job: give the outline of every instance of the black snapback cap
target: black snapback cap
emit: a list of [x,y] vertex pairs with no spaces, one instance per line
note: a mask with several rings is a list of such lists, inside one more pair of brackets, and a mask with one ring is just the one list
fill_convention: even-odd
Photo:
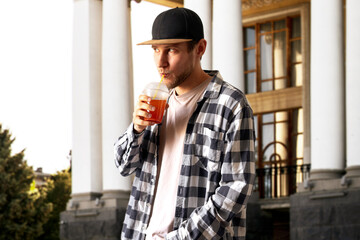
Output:
[[154,21],[152,28],[152,40],[145,41],[136,45],[170,44],[191,41],[198,41],[204,37],[203,25],[201,20],[199,16],[193,11],[189,9],[185,8],[174,8],[163,12],[158,15]]

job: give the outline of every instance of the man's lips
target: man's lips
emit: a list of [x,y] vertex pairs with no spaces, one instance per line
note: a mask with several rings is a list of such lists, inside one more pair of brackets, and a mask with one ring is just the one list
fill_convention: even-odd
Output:
[[168,77],[169,75],[169,73],[162,72],[162,74],[160,71],[160,75],[161,77],[164,76],[164,78]]

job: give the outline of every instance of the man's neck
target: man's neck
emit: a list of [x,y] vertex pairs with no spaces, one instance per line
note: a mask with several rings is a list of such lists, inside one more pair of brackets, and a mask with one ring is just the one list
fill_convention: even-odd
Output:
[[209,78],[209,75],[207,74],[202,70],[197,73],[198,74],[193,74],[188,77],[182,84],[174,88],[177,95],[181,95],[187,92],[196,87],[202,83]]

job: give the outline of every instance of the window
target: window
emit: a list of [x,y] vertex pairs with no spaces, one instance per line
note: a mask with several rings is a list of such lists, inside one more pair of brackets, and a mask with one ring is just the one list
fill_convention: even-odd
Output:
[[249,94],[261,92],[270,91],[298,86],[302,86],[302,65],[301,42],[301,35],[300,16],[290,17],[282,19],[252,25],[244,27],[244,37],[245,77],[246,93]]
[[303,71],[300,16],[289,16],[284,18],[268,21],[258,22],[244,27],[244,69],[246,93],[250,103],[255,109],[256,153],[257,175],[258,173],[257,186],[262,198],[284,197],[296,192],[296,183],[303,181],[303,134],[304,130],[302,100]]
[[262,197],[268,198],[277,197],[283,197],[295,192],[296,183],[302,182],[302,174],[301,167],[303,164],[303,114],[302,108],[256,115],[255,118],[257,138],[256,146],[257,150],[256,156],[258,172],[262,172],[259,176],[259,189]]

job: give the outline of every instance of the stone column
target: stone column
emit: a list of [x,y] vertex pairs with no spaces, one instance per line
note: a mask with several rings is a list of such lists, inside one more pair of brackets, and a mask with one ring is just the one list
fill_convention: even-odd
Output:
[[129,123],[131,102],[131,81],[132,83],[129,19],[129,2],[124,0],[75,0],[74,5],[74,52],[73,119],[73,166],[72,170],[73,184],[73,195],[66,212],[61,212],[60,239],[119,239],[129,196],[130,184],[130,179],[121,178],[115,167],[113,153],[113,145],[117,137],[119,137]]
[[102,159],[101,132],[101,47],[102,3],[100,0],[80,0],[74,2],[73,58],[72,107],[72,185],[72,202],[92,200],[101,195],[102,189],[102,168],[101,157]]
[[360,30],[359,25],[360,21],[360,17],[359,13],[360,9],[360,1],[356,0],[347,0],[346,3],[346,127],[347,133],[346,137],[347,147],[346,151],[347,155],[347,176],[360,176],[360,157],[358,152],[359,148],[360,140],[360,93],[359,95],[360,87],[359,77],[360,75],[360,64],[359,60],[360,54]]
[[212,0],[184,0],[184,7],[188,8],[196,12],[200,17],[203,23],[204,31],[204,37],[207,42],[207,46],[206,51],[201,61],[202,67],[204,69],[212,69]]
[[99,230],[99,224],[87,220],[98,214],[95,208],[96,199],[100,199],[102,192],[102,158],[101,99],[101,45],[102,23],[102,0],[75,0],[73,7],[74,16],[73,21],[73,62],[72,101],[72,194],[66,210],[60,214],[60,239],[88,239],[92,238],[96,235],[93,229]]
[[116,140],[126,129],[131,122],[133,105],[132,100],[132,61],[131,44],[130,21],[130,9],[128,1],[110,0],[103,0],[103,22],[102,55],[102,136],[103,160],[102,164],[103,168],[103,195],[102,199],[109,199],[128,198],[131,187],[130,178],[121,177],[114,163],[114,154],[113,145]]
[[343,43],[343,9],[341,0],[330,0],[325,3],[321,0],[311,0],[311,78],[310,82],[311,89],[310,93],[311,105],[311,179],[320,179],[339,178],[344,169],[345,157],[345,115],[344,92],[344,66]]
[[241,1],[237,0],[213,0],[213,56],[217,56],[213,60],[213,65],[214,69],[218,69],[225,80],[233,85],[243,91],[245,90],[244,75],[243,43],[242,24],[242,14]]
[[[310,239],[357,239],[359,235],[360,220],[355,212],[359,209],[360,185],[360,178],[354,178],[348,179],[342,175],[345,167],[345,111],[359,111],[355,106],[345,105],[344,52],[343,40],[344,36],[343,25],[343,0],[311,0],[311,77],[310,81],[311,121],[311,165],[310,180],[303,183],[304,189],[300,190],[301,186],[297,188],[298,193],[290,196],[290,236],[291,240]],[[354,54],[350,61],[358,61],[360,52],[355,53],[360,37],[351,44],[345,47],[349,50],[346,54]],[[358,20],[353,22],[353,28],[348,25],[348,32],[357,31],[359,20],[357,16]],[[350,169],[349,163],[359,166],[358,158],[354,161],[350,161],[348,156],[348,169]],[[347,123],[346,127],[347,131],[356,131],[356,127],[351,130],[352,124]],[[350,75],[347,75],[346,84],[351,83]],[[347,11],[355,10],[351,6],[347,5]],[[348,153],[351,148],[347,142]],[[354,116],[350,116],[350,121],[354,120]],[[351,65],[346,68],[351,70]],[[358,76],[353,75],[357,80]]]

